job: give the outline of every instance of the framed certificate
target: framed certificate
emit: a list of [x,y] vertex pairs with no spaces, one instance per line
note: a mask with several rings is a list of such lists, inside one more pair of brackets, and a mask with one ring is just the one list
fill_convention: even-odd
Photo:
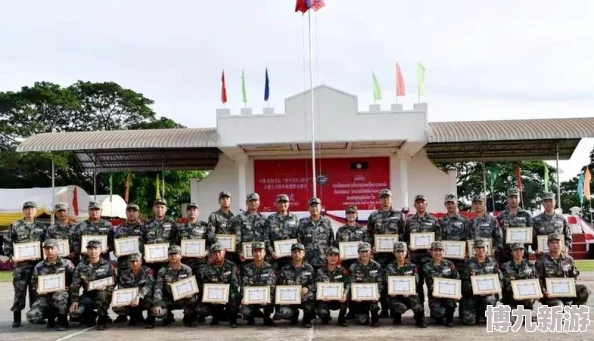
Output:
[[65,273],[63,272],[58,274],[42,275],[38,276],[37,287],[37,293],[41,295],[43,294],[52,293],[58,291],[65,291],[66,286],[65,285]]
[[41,244],[38,240],[37,242],[17,243],[13,244],[13,255],[12,260],[16,262],[20,261],[33,260],[41,259]]
[[513,296],[514,300],[537,299],[543,298],[543,296],[539,280],[535,278],[536,279],[511,280],[511,284]]
[[[484,241],[486,246],[486,255],[492,255],[492,239],[490,238],[477,238]],[[474,240],[469,240],[467,241],[468,249],[468,253],[469,257],[473,257],[475,256],[474,247]]]
[[[548,246],[548,235],[540,235],[538,236],[537,237],[537,251],[540,252],[545,253],[550,251],[549,247]],[[560,245],[562,253],[565,249],[565,243],[564,241],[560,241]]]
[[290,239],[286,240],[282,240],[274,241],[274,248],[277,258],[291,256],[291,246],[296,243],[297,243],[297,239]]
[[301,292],[302,286],[298,285],[277,285],[275,291],[275,304],[280,305],[297,305],[301,304]]
[[398,234],[379,234],[374,236],[374,245],[376,253],[394,253],[394,243],[398,242],[399,238]]
[[429,232],[425,233],[410,233],[410,246],[411,250],[426,249],[430,249],[431,247],[431,243],[435,241],[435,232]]
[[377,301],[379,296],[378,289],[378,283],[351,283],[351,299],[355,301]]
[[576,286],[574,278],[558,278],[550,277],[545,279],[546,287],[548,294],[549,292],[549,297],[565,297],[567,298],[576,297]]
[[181,242],[181,255],[184,257],[203,257],[207,255],[206,248],[206,239],[182,239]]
[[497,274],[492,274],[488,275],[475,275],[470,277],[471,281],[473,293],[475,295],[493,294],[497,294],[501,295],[501,289],[499,277]]
[[316,285],[316,300],[341,300],[343,296],[344,286],[343,282],[317,282]]
[[533,236],[533,227],[508,227],[506,231],[506,244],[518,243],[527,244],[531,244]]
[[270,296],[270,286],[244,286],[243,289],[243,303],[247,305],[254,304],[267,304],[271,303]]
[[123,288],[121,289],[117,289],[113,291],[111,305],[113,307],[129,306],[136,299],[138,295],[138,288]]
[[133,237],[129,237],[114,239],[114,244],[115,248],[114,253],[117,257],[128,255],[136,253],[140,253],[139,250],[139,239],[138,235]]
[[444,278],[436,277],[438,278],[434,278],[433,287],[433,293],[432,291],[434,297],[446,298],[455,299],[457,300],[461,298],[461,280]]
[[199,291],[195,275],[190,277],[170,284],[174,301],[184,298],[189,295],[197,294]]
[[203,285],[202,302],[207,303],[215,303],[224,304],[228,302],[230,288],[230,284],[218,284],[206,283]]
[[222,234],[217,234],[216,236],[217,240],[227,252],[236,252],[236,235]]
[[[58,247],[58,256],[61,257],[68,257],[70,253],[70,245],[68,240],[66,239],[57,239]],[[43,257],[46,258],[47,256],[44,248],[43,253]]]
[[88,283],[88,291],[99,290],[111,285],[114,285],[114,280],[113,276],[111,276],[104,278],[95,280]]
[[82,235],[81,238],[81,253],[83,254],[87,254],[86,247],[88,242],[92,240],[100,241],[101,243],[101,252],[103,252],[107,251],[108,247],[107,242],[108,236],[106,235]]
[[359,257],[358,252],[358,247],[361,242],[360,241],[357,241],[353,242],[339,242],[339,247],[340,257],[342,260],[351,259],[355,259]]
[[388,292],[389,295],[416,295],[416,276],[387,276]]
[[169,243],[160,243],[156,244],[144,244],[144,256],[145,262],[149,263],[160,262],[168,261],[168,253]]
[[444,249],[443,257],[450,259],[465,259],[466,255],[466,247],[467,243],[464,241],[442,241]]
[[243,242],[242,245],[242,253],[244,258],[247,259],[253,259],[252,250],[252,243],[254,242]]

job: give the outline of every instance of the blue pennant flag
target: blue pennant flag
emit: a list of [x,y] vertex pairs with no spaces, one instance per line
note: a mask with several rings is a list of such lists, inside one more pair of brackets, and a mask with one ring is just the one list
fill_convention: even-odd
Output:
[[580,201],[580,205],[583,205],[584,195],[583,189],[584,187],[584,173],[581,172],[578,179],[577,192],[578,197]]
[[269,84],[269,80],[267,68],[266,67],[265,78],[265,82],[264,99],[266,101],[268,101],[270,93]]

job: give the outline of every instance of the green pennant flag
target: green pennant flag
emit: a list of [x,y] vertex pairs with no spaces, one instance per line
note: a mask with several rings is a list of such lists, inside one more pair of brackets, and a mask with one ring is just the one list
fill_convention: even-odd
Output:
[[418,93],[419,97],[425,95],[425,67],[420,63],[417,64],[418,76]]
[[381,100],[381,90],[378,82],[376,77],[374,73],[372,71],[373,89],[374,100]]
[[110,174],[109,183],[109,194],[110,202],[112,202],[113,185],[113,174]]
[[490,183],[491,193],[495,192],[494,191],[494,184],[497,178],[498,172],[498,168],[497,164],[493,164],[489,167],[489,171]]
[[242,85],[241,83],[242,90],[242,94],[243,102],[246,103],[247,103],[247,95],[245,81],[244,70],[242,70],[241,81],[242,79]]
[[544,168],[544,188],[545,192],[548,192],[549,190],[549,170],[547,165],[545,163]]

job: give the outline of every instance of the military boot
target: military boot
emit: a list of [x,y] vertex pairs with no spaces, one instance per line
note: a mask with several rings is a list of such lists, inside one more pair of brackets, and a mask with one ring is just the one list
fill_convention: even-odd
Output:
[[68,329],[69,329],[69,324],[68,320],[67,315],[63,314],[59,314],[57,317],[58,321],[58,331],[64,331]]
[[155,317],[151,315],[149,315],[145,321],[145,328],[147,329],[151,329],[155,327]]
[[96,329],[99,330],[104,330],[106,329],[107,321],[107,316],[105,315],[101,316],[99,316],[97,320],[97,324]]
[[402,318],[401,314],[397,313],[393,313],[393,324],[396,325],[401,325],[402,323]]
[[346,325],[345,311],[344,310],[340,310],[338,318],[337,324],[343,327],[346,327],[347,323]]
[[49,312],[47,315],[47,319],[46,328],[50,329],[51,328],[55,328],[56,324],[56,320],[55,322],[56,316],[54,312]]
[[379,327],[380,323],[379,322],[379,317],[378,312],[371,312],[371,326],[374,327]]
[[238,326],[237,321],[237,314],[233,312],[231,314],[230,312],[228,316],[229,322],[229,326],[232,328],[236,328]]
[[13,314],[13,322],[12,327],[15,328],[21,327],[21,311],[14,311]]
[[449,308],[446,309],[445,318],[445,325],[450,328],[454,326],[453,320],[454,310],[455,309]]
[[184,326],[189,327],[195,327],[196,325],[197,316],[195,314],[191,313],[184,313],[183,322]]
[[309,314],[304,313],[303,320],[302,319],[302,324],[304,328],[311,328],[312,326],[311,322],[312,318],[313,317]]
[[277,324],[272,320],[269,315],[266,316],[264,316],[263,323],[264,326],[274,326]]
[[414,313],[415,324],[420,328],[425,328],[428,326],[426,326],[424,314],[421,312],[416,312],[418,313]]

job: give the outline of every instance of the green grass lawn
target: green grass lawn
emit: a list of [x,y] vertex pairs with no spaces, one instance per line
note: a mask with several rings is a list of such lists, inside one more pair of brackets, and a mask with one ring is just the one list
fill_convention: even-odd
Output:
[[594,272],[594,260],[576,260],[576,266],[580,271],[581,272]]
[[11,282],[12,280],[12,271],[0,271],[0,282]]

